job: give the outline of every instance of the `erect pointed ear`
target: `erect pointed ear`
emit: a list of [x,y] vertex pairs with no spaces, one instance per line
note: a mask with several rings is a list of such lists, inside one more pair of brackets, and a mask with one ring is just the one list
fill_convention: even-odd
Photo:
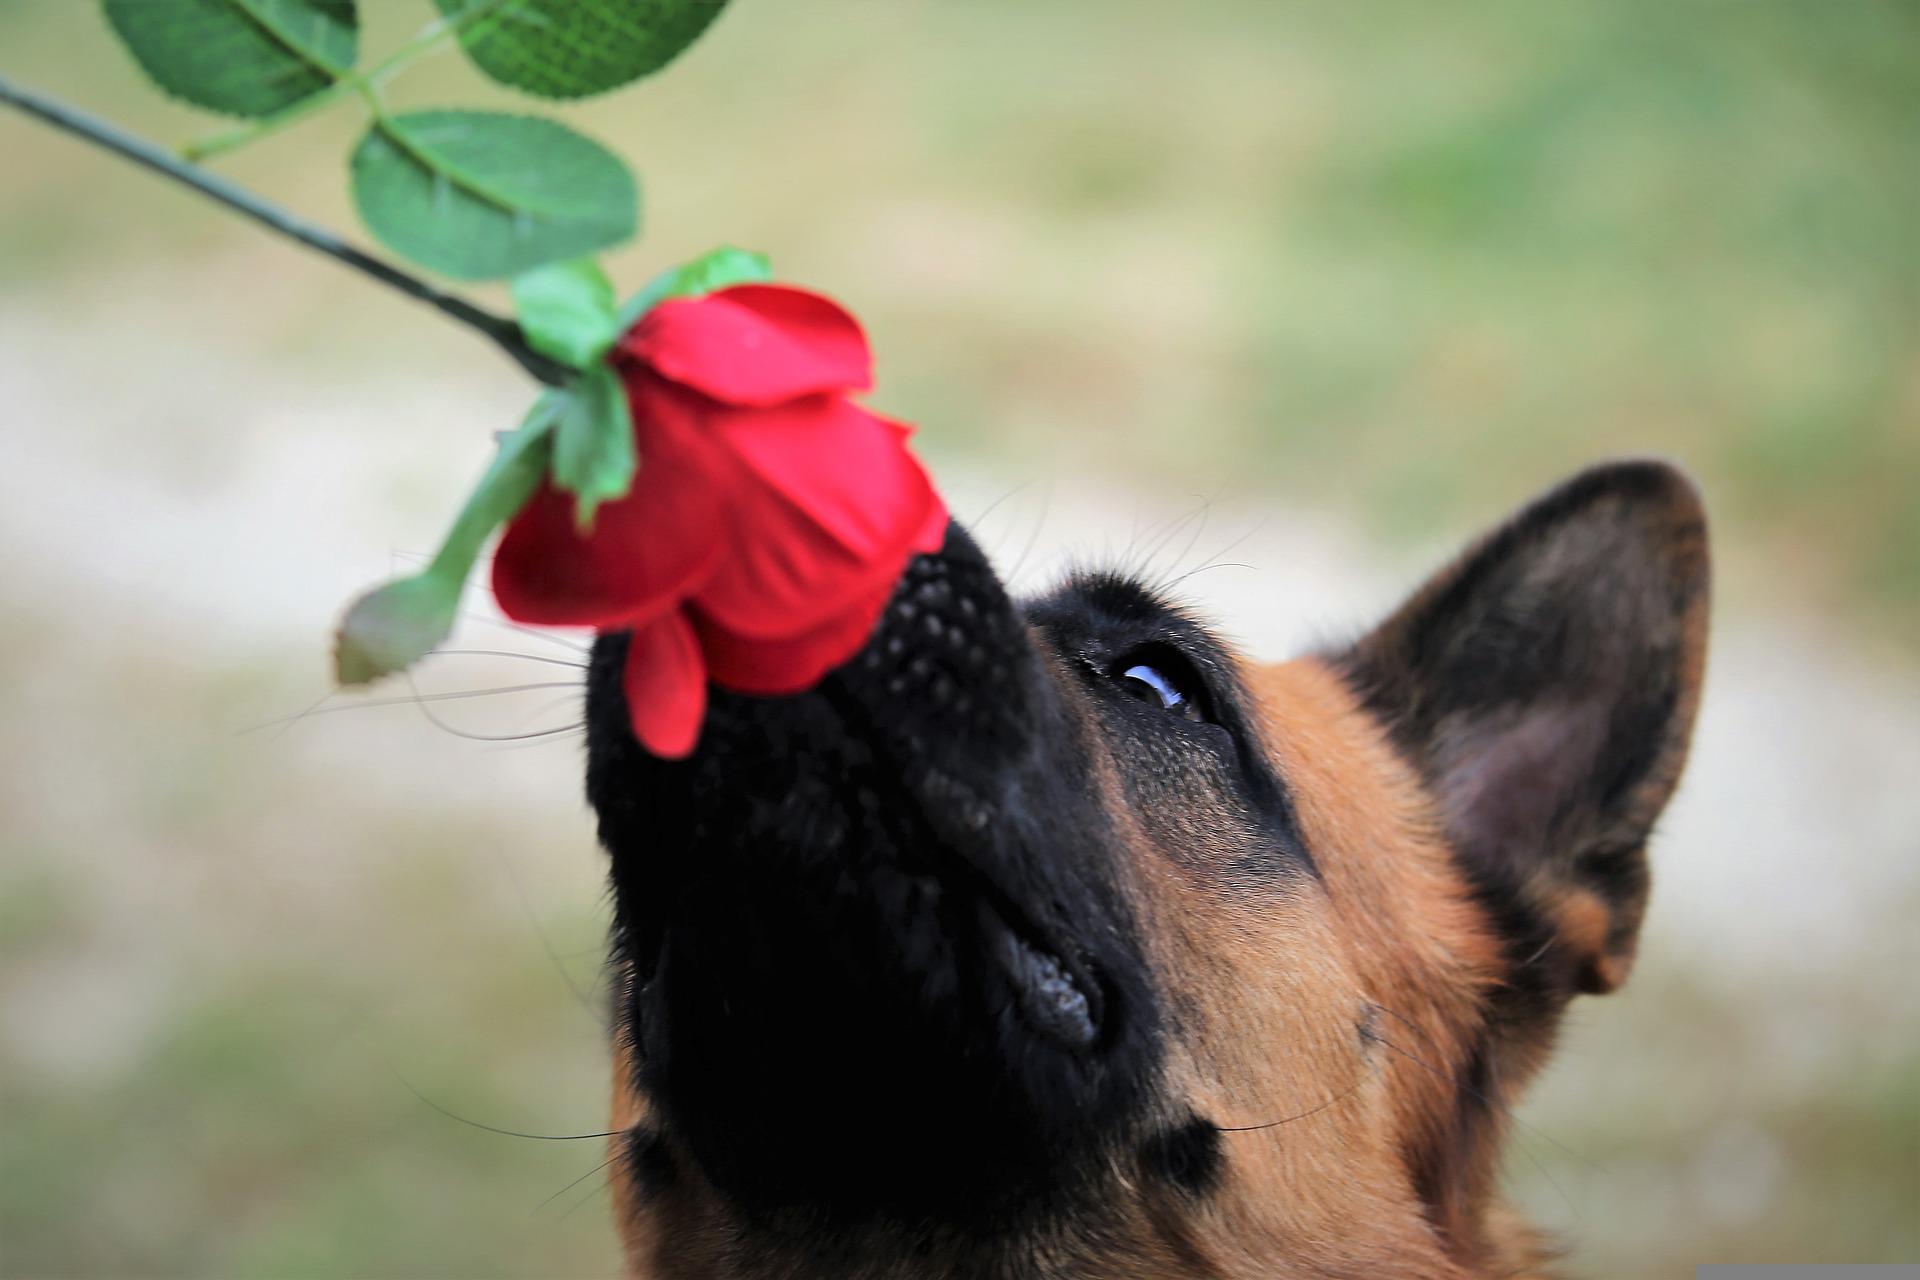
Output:
[[1548,966],[1553,989],[1604,992],[1620,985],[1630,966],[1648,888],[1645,844],[1684,764],[1703,671],[1709,594],[1709,556],[1704,512],[1692,483],[1663,462],[1629,461],[1589,469],[1530,505],[1445,570],[1340,660],[1348,680],[1428,781],[1465,872],[1507,929],[1525,938],[1531,964]]

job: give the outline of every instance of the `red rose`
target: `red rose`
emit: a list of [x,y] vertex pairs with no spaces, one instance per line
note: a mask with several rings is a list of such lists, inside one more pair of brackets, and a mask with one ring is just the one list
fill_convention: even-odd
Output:
[[628,496],[599,508],[589,533],[576,528],[574,498],[546,482],[508,526],[493,560],[493,590],[508,617],[528,623],[632,630],[623,682],[637,739],[658,756],[680,758],[692,752],[704,716],[707,680],[746,694],[781,695],[805,691],[862,647],[911,555],[940,548],[947,523],[945,506],[905,443],[911,429],[867,412],[848,397],[871,386],[870,353],[857,321],[825,297],[788,287],[743,284],[701,297],[661,302],[622,337],[612,356],[630,402],[640,465]]

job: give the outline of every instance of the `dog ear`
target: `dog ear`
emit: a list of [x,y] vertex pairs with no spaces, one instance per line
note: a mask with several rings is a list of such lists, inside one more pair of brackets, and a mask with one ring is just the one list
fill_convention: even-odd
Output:
[[1704,513],[1696,490],[1682,474],[1662,462],[1630,461],[1592,468],[1537,500],[1450,566],[1340,660],[1348,680],[1429,782],[1456,852],[1478,895],[1535,967],[1549,967],[1553,989],[1605,992],[1621,984],[1630,966],[1648,888],[1645,842],[1677,781],[1686,754],[1703,671],[1709,588],[1709,557]]

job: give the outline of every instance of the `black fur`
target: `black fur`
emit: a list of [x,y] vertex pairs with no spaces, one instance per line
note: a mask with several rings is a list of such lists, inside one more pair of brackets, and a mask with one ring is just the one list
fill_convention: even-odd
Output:
[[[613,865],[616,961],[634,976],[619,1016],[635,1042],[637,1081],[673,1142],[734,1205],[763,1218],[798,1213],[826,1223],[927,1222],[998,1231],[1083,1198],[1107,1151],[1133,1126],[1157,1083],[1160,1006],[1111,858],[1110,819],[1094,796],[1086,719],[1065,703],[1040,665],[1047,659],[967,536],[956,527],[943,554],[916,560],[863,655],[800,698],[761,700],[716,691],[696,756],[674,763],[648,757],[630,737],[618,678],[626,637],[602,637],[589,674],[589,791]],[[1065,1043],[1029,1015],[1004,960],[1009,952],[1055,956],[1087,998],[1098,1039],[1086,1046]]]
[[1196,1115],[1180,1124],[1153,1134],[1141,1148],[1142,1163],[1148,1173],[1163,1180],[1189,1196],[1204,1197],[1218,1186],[1225,1169],[1220,1130],[1211,1122]]
[[657,1196],[673,1188],[677,1182],[677,1171],[673,1158],[659,1132],[651,1126],[643,1124],[629,1130],[617,1140],[619,1144],[618,1157],[625,1162],[632,1186],[642,1199]]

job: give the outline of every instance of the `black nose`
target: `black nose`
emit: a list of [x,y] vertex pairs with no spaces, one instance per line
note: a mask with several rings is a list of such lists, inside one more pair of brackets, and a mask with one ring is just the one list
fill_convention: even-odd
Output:
[[951,522],[941,551],[913,558],[862,650],[808,693],[783,698],[756,697],[713,687],[698,747],[685,762],[650,757],[631,736],[621,677],[628,641],[626,633],[606,633],[595,644],[587,682],[588,794],[600,817],[602,840],[618,858],[625,849],[725,843],[726,823],[778,798],[789,811],[814,801],[824,837],[833,837],[839,803],[828,783],[880,768],[910,786],[932,774],[957,782],[998,773],[1031,751],[1035,713],[1051,696],[1024,622],[970,533]]
[[847,708],[864,707],[867,723],[893,746],[928,764],[953,766],[959,756],[1003,759],[1023,744],[1034,699],[1045,694],[1025,625],[972,536],[957,523],[950,525],[942,552],[913,560],[863,652],[826,687],[828,697],[847,700]]

